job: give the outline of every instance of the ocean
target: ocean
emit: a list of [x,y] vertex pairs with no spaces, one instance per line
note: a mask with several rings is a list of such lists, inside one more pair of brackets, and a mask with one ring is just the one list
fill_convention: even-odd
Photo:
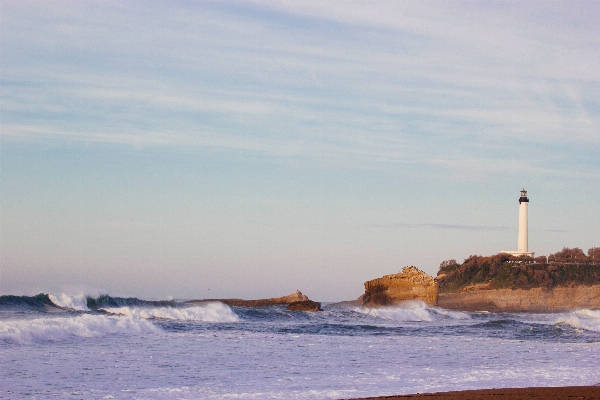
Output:
[[332,399],[486,388],[585,385],[600,384],[600,311],[584,310],[553,314],[524,314],[455,312],[428,306],[421,302],[407,302],[395,307],[375,309],[323,304],[324,311],[317,313],[288,311],[282,306],[255,308],[229,307],[221,303],[188,306],[181,301],[150,301],[104,296],[90,304],[84,295],[0,296],[0,398],[15,399],[73,398],[78,399]]

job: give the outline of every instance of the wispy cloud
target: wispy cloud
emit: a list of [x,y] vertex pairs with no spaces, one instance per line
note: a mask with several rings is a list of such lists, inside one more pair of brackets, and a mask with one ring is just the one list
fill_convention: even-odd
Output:
[[596,176],[599,172],[585,156],[566,166],[556,162],[566,150],[600,146],[599,90],[589,90],[600,83],[600,31],[597,25],[598,7],[579,3],[569,6],[504,2],[500,4],[388,2],[289,2],[165,4],[158,8],[138,3],[103,2],[99,3],[54,3],[35,8],[12,2],[2,8],[2,80],[3,136],[9,140],[37,137],[152,145],[189,146],[216,146],[246,150],[269,156],[343,160],[360,167],[376,163],[414,163],[445,168],[464,179],[482,179],[489,171],[513,173],[516,165],[545,174],[570,173]]
[[370,227],[385,228],[407,228],[414,229],[412,228],[435,229],[461,230],[466,231],[514,231],[515,228],[500,226],[471,225],[451,224],[444,224],[422,223],[391,223],[387,224],[379,224],[369,225]]

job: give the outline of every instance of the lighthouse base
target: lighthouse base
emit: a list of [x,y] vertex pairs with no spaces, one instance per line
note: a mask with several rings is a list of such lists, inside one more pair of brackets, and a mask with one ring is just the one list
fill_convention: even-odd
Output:
[[515,256],[524,256],[522,255],[528,256],[533,258],[535,253],[531,252],[510,251],[509,251],[501,251],[501,253],[504,253]]

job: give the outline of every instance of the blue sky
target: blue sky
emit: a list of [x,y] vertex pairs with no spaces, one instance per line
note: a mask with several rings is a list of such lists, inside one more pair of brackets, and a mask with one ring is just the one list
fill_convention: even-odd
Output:
[[566,247],[599,247],[600,206],[600,6],[595,2],[99,2],[39,2],[1,1],[1,293],[74,292],[178,298],[235,297],[253,298],[283,295],[298,289],[323,302],[360,296],[364,281],[414,265],[434,275],[442,260],[516,249],[519,189],[526,187],[530,196],[530,250],[545,255]]

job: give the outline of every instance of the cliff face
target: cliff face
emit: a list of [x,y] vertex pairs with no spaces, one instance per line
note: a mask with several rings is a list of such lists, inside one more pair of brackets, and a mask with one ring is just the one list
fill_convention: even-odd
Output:
[[438,287],[437,282],[429,275],[413,266],[403,268],[401,273],[386,276],[366,282],[365,283],[365,293],[363,296],[363,305],[368,306],[377,306],[390,305],[394,303],[409,300],[421,300],[430,305],[436,305],[437,301]]
[[471,256],[461,264],[453,260],[442,262],[437,277],[439,287],[438,306],[450,309],[470,311],[515,312],[555,312],[581,308],[600,309],[600,265],[590,260],[580,260],[573,258],[576,262],[557,261],[547,262],[545,257],[532,258],[528,257],[517,257],[501,253],[493,256]]
[[550,312],[565,311],[579,308],[600,309],[600,285],[593,285],[587,286],[579,285],[571,287],[556,287],[549,289],[543,288],[521,289],[503,289],[481,290],[476,288],[458,293],[439,293],[437,305],[442,308],[466,311],[515,312]]
[[555,312],[566,311],[580,308],[595,309],[600,309],[600,283],[588,285],[580,284],[572,284],[563,286],[523,288],[495,288],[489,283],[472,283],[464,284],[457,290],[447,291],[442,287],[438,287],[438,281],[422,271],[414,267],[405,267],[401,273],[386,276],[365,282],[365,293],[362,297],[362,305],[369,307],[384,306],[407,300],[421,300],[430,305],[452,310],[471,311],[512,312]]

